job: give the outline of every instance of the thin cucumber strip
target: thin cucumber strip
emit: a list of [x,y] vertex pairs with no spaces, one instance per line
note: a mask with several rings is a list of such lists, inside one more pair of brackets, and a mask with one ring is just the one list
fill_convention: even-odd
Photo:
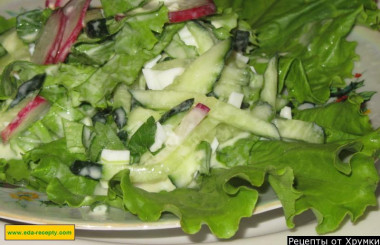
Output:
[[[214,129],[219,123],[218,121],[207,118],[202,121],[186,139],[182,144],[174,149],[169,148],[165,148],[158,154],[154,156],[148,160],[149,164],[131,165],[127,166],[130,170],[131,181],[135,183],[153,182],[157,181],[164,180],[173,173],[184,164],[183,159],[193,152],[198,144],[203,140],[210,141],[214,138]],[[183,172],[182,175],[188,175],[188,173]],[[198,162],[193,164],[199,164]],[[186,168],[186,166],[182,166],[182,167]]]
[[279,139],[280,136],[276,127],[271,123],[256,117],[249,111],[239,109],[234,106],[218,100],[214,97],[210,97],[197,93],[169,91],[134,90],[131,91],[133,98],[144,106],[151,109],[158,110],[168,110],[185,100],[194,98],[195,102],[193,103],[201,103],[207,106],[211,109],[208,116],[218,120],[219,121],[238,128],[242,130],[245,130],[257,135],[273,139]]
[[227,39],[218,43],[202,55],[193,61],[181,75],[177,77],[173,84],[172,84],[165,88],[168,90],[182,91],[195,92],[205,94],[211,92],[214,84],[220,75],[225,63],[225,58],[229,52],[231,45],[231,40]]
[[274,122],[278,129],[282,138],[293,140],[298,140],[311,143],[315,143],[320,144],[324,143],[324,133],[323,129],[314,123],[299,120],[279,119],[275,119]]
[[192,21],[188,22],[186,26],[194,38],[197,44],[198,51],[201,55],[207,51],[214,46],[215,42],[214,43],[215,38],[213,36],[212,32],[210,32],[207,28],[196,22]]
[[275,109],[276,107],[277,90],[278,84],[277,60],[277,57],[272,57],[269,62],[266,70],[264,74],[264,83],[263,88],[261,92],[261,100],[268,103],[270,105]]

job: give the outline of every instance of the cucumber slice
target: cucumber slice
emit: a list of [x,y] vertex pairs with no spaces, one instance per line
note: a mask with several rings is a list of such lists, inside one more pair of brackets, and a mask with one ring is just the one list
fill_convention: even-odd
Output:
[[104,164],[129,164],[130,158],[130,152],[127,150],[115,150],[103,149],[101,153],[101,162]]
[[152,116],[157,120],[161,117],[161,113],[158,112],[153,110],[148,109],[141,107],[135,107],[129,114],[128,123],[127,121],[126,129],[128,133],[128,135],[133,135],[137,130],[148,118]]
[[112,164],[108,163],[106,164],[102,164],[102,172],[101,181],[102,179],[105,183],[106,182],[111,179],[114,175],[118,173],[118,172],[128,168],[128,165],[126,164]]
[[210,166],[211,156],[213,152],[215,152],[219,144],[218,140],[215,137],[211,145],[208,141],[203,141],[197,146],[196,150],[197,150],[194,155],[196,158],[196,160],[200,162],[200,166],[199,173],[207,175],[210,173]]
[[289,100],[286,98],[284,97],[286,96],[278,95],[276,101],[276,107],[275,107],[277,112],[281,111],[281,109],[282,109],[289,104]]
[[198,44],[193,35],[190,31],[187,25],[185,25],[182,29],[178,31],[178,34],[180,38],[186,45],[196,47],[198,50]]
[[[143,90],[132,89],[130,92],[133,98],[144,107],[154,110],[163,110],[167,111],[183,102],[183,101],[200,96],[201,95],[197,93],[187,92],[181,91],[181,92],[166,90],[157,91],[149,90]],[[134,110],[138,108],[137,106]]]
[[272,120],[274,115],[273,107],[271,106],[267,103],[259,102],[253,107],[251,111],[252,115],[263,120],[268,121]]
[[298,120],[275,119],[274,122],[278,129],[281,136],[286,139],[295,140],[305,141],[305,142],[321,144],[324,143],[324,132],[322,128],[315,123]]
[[173,83],[174,80],[183,73],[185,69],[182,67],[176,67],[171,69],[163,70],[157,70],[146,68],[142,69],[143,74],[148,88],[154,90],[161,90]]
[[187,158],[183,160],[183,163],[168,176],[171,181],[177,188],[181,188],[191,186],[193,181],[196,177],[199,172],[201,164],[201,160],[197,158],[197,154],[190,154]]
[[215,38],[212,33],[207,28],[203,26],[198,22],[191,21],[186,24],[186,26],[196,41],[198,52],[201,56],[203,54],[215,45]]
[[219,79],[215,85],[213,90],[217,97],[225,101],[227,100],[232,93],[242,93],[244,88],[249,86],[250,78],[250,71],[248,65],[241,61],[242,56],[235,52],[229,58],[223,70]]
[[[215,127],[220,123],[207,117],[196,127],[180,146],[173,146],[176,148],[167,147],[162,150],[156,155],[152,157],[145,163],[138,165],[126,165],[130,170],[131,181],[137,184],[147,182],[155,182],[164,180],[170,176],[173,178],[179,178],[181,176],[188,181],[177,182],[178,185],[190,183],[194,176],[195,170],[200,168],[200,162],[190,161],[186,164],[184,160],[191,156],[194,152],[198,144],[202,141],[211,141],[215,136]],[[193,165],[188,167],[187,164]]]
[[190,110],[182,119],[178,126],[172,131],[166,133],[167,137],[165,141],[165,148],[152,158],[150,159],[148,158],[140,162],[145,163],[149,162],[149,164],[156,163],[163,160],[168,156],[176,149],[180,146],[182,142],[186,140],[188,136],[195,130],[204,119],[207,115],[210,109],[201,104],[198,104]]
[[130,159],[130,152],[127,150],[115,150],[103,149],[101,153],[101,157],[102,173],[101,180],[106,181],[110,180],[112,177],[120,171],[126,169],[129,163]]
[[155,64],[150,67],[145,66],[142,71],[148,88],[154,90],[161,90],[173,83],[174,80],[185,71],[185,68],[193,61],[190,59],[173,59],[171,60],[165,61]]
[[220,42],[207,51],[207,52],[200,56],[190,64],[183,74],[176,78],[173,84],[167,87],[167,90],[185,91],[203,93],[201,94],[206,94],[212,91],[212,87],[219,76],[224,66],[225,58],[229,52],[231,45],[231,40],[229,39]]
[[214,92],[217,97],[221,100],[226,102],[231,94],[231,93],[235,92],[236,93],[242,93],[242,88],[240,85],[232,83],[220,83],[218,82],[214,88],[213,92]]
[[164,123],[165,122],[172,117],[182,112],[188,111],[192,106],[194,102],[194,99],[190,99],[183,101],[183,102],[169,110],[170,111],[165,112],[165,113],[159,120],[160,123]]
[[261,100],[268,103],[270,105],[275,109],[276,107],[277,90],[278,82],[277,61],[277,57],[273,57],[269,62],[266,70],[264,74],[264,83],[263,88],[261,92]]
[[252,113],[246,110],[239,109],[231,105],[218,100],[214,97],[210,97],[197,93],[170,91],[154,91],[135,90],[131,91],[133,98],[146,107],[157,110],[167,110],[177,105],[183,101],[194,97],[195,103],[201,103],[207,106],[211,109],[208,116],[222,122],[238,128],[242,130],[245,130],[257,135],[269,138],[277,139],[281,138],[276,127],[272,124],[266,121],[252,115]]
[[0,44],[2,47],[6,52],[7,53],[0,57],[0,73],[2,73],[6,66],[12,62],[16,60],[24,60],[29,61],[30,59],[30,54],[28,45],[24,43],[21,39],[19,39],[15,28],[3,33],[0,37]]
[[181,58],[177,58],[179,59],[172,59],[164,61],[157,63],[153,66],[151,68],[155,70],[166,70],[180,67],[185,68],[190,64],[192,63],[193,59]]
[[218,82],[219,83],[231,83],[240,85],[245,86],[249,84],[250,78],[249,70],[248,66],[238,67],[242,66],[237,63],[241,61],[236,60],[232,62],[230,62],[225,66],[223,70],[220,78]]
[[171,57],[176,59],[177,58],[194,58],[198,56],[197,52],[196,47],[186,45],[181,39],[178,33],[177,35],[174,35],[172,40],[168,46],[166,47],[164,51]]
[[175,189],[176,187],[169,178],[167,178],[165,179],[160,181],[143,183],[136,183],[135,186],[149,192],[153,192],[156,193],[162,191],[171,191]]
[[266,121],[254,116],[248,111],[239,109],[229,104],[220,101],[214,98],[207,98],[204,104],[208,105],[211,109],[209,116],[219,121],[230,125],[245,131],[247,131],[259,136],[274,139],[280,139],[279,134],[277,128],[272,124]]

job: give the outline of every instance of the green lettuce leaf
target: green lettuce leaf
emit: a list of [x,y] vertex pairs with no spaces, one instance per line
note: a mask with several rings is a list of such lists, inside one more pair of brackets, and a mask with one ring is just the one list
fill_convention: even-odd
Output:
[[[74,175],[70,169],[71,164],[76,160],[86,160],[86,155],[69,152],[66,146],[66,140],[64,138],[42,145],[28,152],[23,156],[23,160],[28,163],[31,167],[30,175],[39,181],[39,190],[48,190],[49,185],[58,185],[54,182],[58,180],[65,189],[55,189],[54,193],[62,192],[63,196],[65,192],[70,192],[75,195],[85,196],[89,195],[93,195],[94,190],[98,182],[94,180],[85,177]],[[65,197],[61,197],[69,200],[72,197],[69,196]],[[55,201],[54,196],[52,200]],[[51,191],[51,186],[49,190]]]
[[83,139],[82,141],[84,126],[84,124],[70,121],[65,119],[63,119],[64,134],[66,139],[66,144],[67,148],[70,153],[81,153],[85,154],[86,150],[83,144]]
[[24,182],[28,180],[30,176],[30,171],[28,166],[25,162],[20,159],[14,159],[8,160],[4,159],[0,159],[0,181],[15,185],[19,185],[26,184],[22,182]]
[[[49,110],[41,120],[42,124],[55,136],[60,138],[64,136],[64,130],[63,121],[64,119],[77,122],[85,118],[85,113],[79,108],[74,106],[71,99],[67,94],[67,90],[63,89],[64,90],[57,90],[60,92],[56,94],[50,89],[55,86],[49,87],[49,93],[45,90],[42,91],[41,95],[48,99],[52,104]],[[62,88],[61,86],[58,87]]]
[[4,56],[8,53],[6,49],[5,49],[1,43],[0,44],[0,58]]
[[287,70],[283,69],[280,74],[283,74],[284,79],[279,80],[285,84],[289,92],[289,98],[293,100],[295,104],[300,103],[308,102],[312,102],[323,103],[325,98],[321,99],[315,96],[314,95],[306,73],[305,69],[301,60],[299,59],[291,59],[289,66],[288,60],[282,63],[288,65]]
[[135,214],[142,220],[155,221],[159,219],[164,212],[171,212],[180,218],[182,229],[186,232],[192,234],[199,231],[202,223],[207,224],[212,232],[219,238],[229,238],[235,234],[241,217],[249,217],[253,211],[258,197],[258,187],[262,186],[267,176],[268,181],[282,203],[287,224],[290,228],[294,227],[293,219],[297,215],[309,209],[313,210],[318,221],[317,232],[322,234],[336,230],[348,214],[354,222],[360,217],[368,206],[376,205],[376,199],[375,192],[379,178],[374,163],[374,158],[378,153],[380,146],[380,129],[355,140],[337,143],[321,144],[275,141],[254,141],[251,152],[247,157],[248,165],[232,167],[228,169],[212,169],[210,175],[202,177],[199,187],[193,189],[178,188],[170,192],[151,193],[138,188],[131,183],[128,170],[120,172],[110,182],[110,195],[114,198],[121,198],[126,209]]
[[16,28],[18,37],[22,40],[27,43],[31,43],[36,41],[38,39],[40,31],[42,28],[44,24],[52,12],[51,9],[47,8],[44,10],[36,9],[19,14],[16,19]]
[[253,146],[258,139],[259,138],[252,136],[254,137],[251,137],[240,139],[234,144],[230,146],[227,146],[217,150],[216,155],[217,160],[225,165],[225,166],[230,167],[241,165],[247,165],[250,153]]
[[126,18],[124,26],[115,38],[115,51],[118,53],[133,55],[139,54],[145,50],[151,50],[158,41],[159,41],[156,37],[156,33],[161,33],[163,30],[164,24],[168,22],[168,12],[166,7],[161,7],[155,12]]
[[[367,206],[372,206],[377,204],[375,192],[379,179],[374,163],[374,159],[372,155],[368,155],[367,152],[361,151],[361,146],[374,144],[361,138],[361,140],[340,144],[335,144],[311,145],[313,144],[283,142],[279,141],[275,142],[262,141],[255,144],[252,150],[251,160],[251,164],[259,168],[267,168],[271,166],[276,169],[282,169],[291,168],[294,174],[294,189],[302,195],[288,209],[287,206],[295,200],[292,196],[289,200],[287,195],[283,195],[282,191],[278,193],[278,197],[284,205],[286,220],[289,227],[294,227],[293,217],[311,208],[318,220],[317,232],[322,234],[336,230],[347,214],[353,222],[362,216]],[[380,135],[378,130],[375,137],[377,150],[380,146],[379,143]]]
[[[312,0],[305,5],[305,1],[301,0],[290,1],[286,0],[274,1],[243,1],[215,0],[220,10],[231,7],[256,30],[259,43],[259,48],[253,51],[252,55],[257,56],[259,61],[262,56],[270,57],[276,54],[280,54],[289,59],[296,59],[297,63],[289,70],[290,75],[289,81],[284,73],[285,83],[296,90],[289,95],[299,103],[306,101],[318,104],[326,102],[329,97],[330,86],[339,87],[345,86],[344,79],[352,76],[353,62],[359,58],[355,53],[356,43],[346,41],[346,37],[357,22],[358,17],[370,11],[379,12],[371,1],[367,0],[344,1]],[[300,97],[298,92],[304,88],[308,89],[306,95]],[[302,75],[299,81],[294,79],[296,74]]]
[[34,123],[28,128],[15,137],[11,137],[10,144],[11,144],[13,149],[17,149],[22,153],[26,152],[35,148],[45,143],[49,143],[55,140],[56,136],[54,132],[50,131],[48,127],[40,120]]
[[360,16],[358,16],[357,22],[358,20],[358,24],[364,25],[374,29],[375,30],[379,30],[380,26],[380,12],[377,8],[376,1],[366,1],[363,3],[365,7],[363,13],[362,12]]
[[94,67],[76,64],[67,64],[61,63],[63,64],[53,65],[48,68],[49,70],[44,85],[45,89],[49,89],[49,87],[56,85],[62,85],[69,91],[87,81],[92,74],[98,69]]
[[104,148],[112,150],[121,150],[125,149],[125,147],[123,143],[119,138],[117,135],[116,131],[110,125],[101,123],[100,122],[96,122],[94,128],[95,135],[88,150],[89,159],[94,162],[98,161],[101,152]]
[[3,48],[6,50],[6,54],[0,57],[0,73],[2,73],[7,66],[11,63],[17,61],[29,61],[31,56],[29,50],[29,46],[25,43],[17,36],[16,29],[14,28],[0,35],[0,42]]
[[85,82],[74,89],[80,96],[80,100],[88,102],[94,106],[104,108],[107,106],[106,101],[111,95],[116,86],[120,83],[130,85],[134,83],[138,77],[144,64],[159,54],[169,43],[173,35],[173,27],[169,27],[167,32],[164,30],[164,26],[168,21],[167,9],[164,6],[154,12],[125,18],[122,23],[121,28],[115,35],[114,47],[115,55],[105,64],[101,67]]
[[135,214],[142,220],[147,221],[155,221],[159,219],[163,212],[171,212],[180,218],[182,229],[188,233],[193,234],[199,231],[202,224],[207,224],[212,232],[217,236],[221,238],[228,238],[234,235],[238,228],[239,224],[241,218],[251,216],[257,201],[259,194],[257,190],[246,187],[243,182],[238,185],[233,181],[229,181],[234,178],[247,181],[254,186],[261,186],[265,179],[265,172],[259,170],[254,168],[243,167],[239,166],[231,169],[213,169],[210,175],[204,177],[199,188],[195,189],[183,188],[179,188],[169,192],[151,193],[138,188],[134,187],[129,178],[129,170],[120,171],[110,182],[110,187],[114,194],[122,198],[126,209]]
[[2,16],[0,16],[0,34],[2,34],[7,31],[11,29],[16,26],[16,18],[10,18],[8,19]]
[[11,63],[5,68],[1,77],[0,86],[0,100],[3,100],[15,97],[17,93],[18,87],[23,83],[27,81],[37,75],[45,72],[45,68],[43,66],[37,65],[27,61],[16,61]]
[[143,0],[128,0],[130,1],[122,0],[101,0],[101,2],[104,12],[107,17],[110,16],[114,16],[114,15],[126,12],[141,5],[143,3],[147,1]]
[[104,64],[111,58],[115,51],[114,48],[114,40],[107,40],[103,42],[89,43],[80,43],[76,45],[72,48],[72,52],[69,56],[69,63],[77,63],[89,65],[100,66]]
[[340,103],[334,102],[328,104],[324,106],[298,111],[293,118],[307,121],[314,122],[325,129],[327,138],[327,142],[330,142],[339,140],[350,139],[370,133],[373,129],[370,122],[369,117],[361,112],[361,106],[364,101],[359,95],[352,95],[346,100]]
[[[46,188],[46,192],[48,196],[49,200],[50,200],[57,204],[62,205],[67,205],[71,207],[91,206],[92,204],[100,202],[105,202],[107,197],[108,196],[102,196],[94,195],[90,191],[89,193],[83,192],[85,193],[80,193],[70,190],[74,188],[73,187],[77,188],[82,186],[78,186],[78,182],[72,182],[72,187],[67,184],[62,183],[58,178],[54,178],[48,185]],[[84,177],[80,177],[85,181]]]
[[157,127],[156,124],[155,119],[151,116],[152,117],[148,118],[146,122],[141,125],[138,129],[132,136],[128,143],[128,149],[130,150],[131,154],[133,157],[133,161],[131,161],[135,163],[138,162],[140,158],[145,152],[149,151],[149,149],[153,144],[155,140],[155,135]]

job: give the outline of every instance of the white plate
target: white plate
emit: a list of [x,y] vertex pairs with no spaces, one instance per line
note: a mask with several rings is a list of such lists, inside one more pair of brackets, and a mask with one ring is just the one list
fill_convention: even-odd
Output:
[[[78,238],[83,241],[92,240],[108,242],[135,244],[168,244],[210,242],[219,242],[205,227],[196,235],[188,235],[183,233],[176,218],[170,215],[166,215],[158,222],[142,222],[132,215],[113,208],[106,216],[96,216],[87,208],[61,208],[45,205],[46,198],[44,194],[38,193],[32,191],[6,188],[0,188],[0,215],[5,221],[40,224],[45,223],[56,223],[76,224]],[[271,238],[277,234],[288,234],[288,232],[279,202],[275,198],[273,193],[269,190],[262,195],[254,216],[250,218],[243,219],[239,231],[231,241],[233,243],[248,244],[259,236],[271,234]],[[365,90],[380,91],[380,33],[361,27],[356,27],[348,39],[360,42],[357,51],[362,58],[355,66],[354,72],[362,73],[366,83]],[[4,14],[6,10],[18,10],[20,6],[27,9],[37,6],[43,6],[44,0],[26,1],[0,0],[0,14]],[[313,218],[312,213],[308,212],[295,218],[298,227],[295,232],[304,229],[311,234],[314,234],[315,221],[310,222]],[[360,227],[368,232],[380,218],[379,208],[372,208],[365,219],[361,223],[366,225]],[[376,127],[380,127],[380,111],[376,105],[380,105],[380,93],[375,95],[369,106],[372,112],[371,119]],[[356,227],[346,223],[337,233],[344,234],[345,227]],[[363,234],[364,230],[358,230],[358,235]],[[262,245],[268,240],[260,240]],[[380,200],[380,194],[378,190],[377,194]],[[272,240],[266,243],[271,244]],[[281,241],[285,244],[286,240]]]

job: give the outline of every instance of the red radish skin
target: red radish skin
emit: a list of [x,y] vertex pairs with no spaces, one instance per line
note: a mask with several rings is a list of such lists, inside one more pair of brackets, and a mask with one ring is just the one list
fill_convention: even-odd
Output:
[[[59,8],[49,19],[47,24],[44,29],[45,30],[41,36],[39,41],[36,46],[35,53],[32,58],[32,61],[39,64],[50,64],[64,62],[72,47],[84,26],[84,21],[85,15],[90,4],[91,0],[70,0],[63,8]],[[169,19],[172,23],[195,19],[216,13],[216,6],[212,0],[198,0],[200,1],[188,2],[190,1],[179,2],[179,9],[181,10],[169,12]],[[56,0],[55,5],[60,5],[62,1]],[[52,1],[47,0],[46,4],[50,6]],[[49,31],[52,30],[53,34]]]
[[58,31],[53,44],[49,51],[47,56],[44,62],[44,64],[54,64],[55,62],[55,58],[57,54],[60,47],[60,45],[62,41],[64,30],[64,23],[67,21],[65,16],[63,13],[62,9],[58,9],[56,13],[58,15],[59,15],[60,20],[59,22]]
[[54,63],[63,62],[66,58],[70,51],[71,47],[76,40],[84,26],[84,19],[88,8],[90,4],[91,0],[70,0],[63,8],[63,13],[66,19],[65,24],[63,36],[58,53],[55,58]]
[[184,21],[196,19],[216,13],[216,6],[212,0],[208,0],[204,5],[198,6],[191,8],[175,11],[169,12],[169,21],[172,23],[182,22]]
[[198,103],[195,107],[203,111],[207,114],[210,110],[210,108],[205,105],[201,103]]
[[16,135],[28,126],[34,122],[38,120],[46,113],[49,108],[49,103],[44,97],[38,96],[31,101],[23,108],[19,112],[17,115],[7,127],[1,132],[1,136],[3,143],[7,143],[12,136]]
[[[72,0],[68,1],[57,1],[53,4],[62,4],[63,2],[67,2],[64,7],[56,9],[52,15],[50,16],[38,41],[36,45],[34,53],[32,57],[32,62],[39,64],[53,64],[63,62],[66,58],[72,45],[76,40],[84,26],[84,21],[85,15],[90,4],[91,0]],[[49,4],[53,1],[49,1],[45,3]]]
[[42,64],[47,64],[52,63],[53,59],[52,54],[58,52],[60,42],[62,38],[63,28],[63,24],[65,20],[62,12],[59,8],[50,16],[42,32],[41,37],[37,42],[35,46],[34,52],[31,59],[33,63]]

